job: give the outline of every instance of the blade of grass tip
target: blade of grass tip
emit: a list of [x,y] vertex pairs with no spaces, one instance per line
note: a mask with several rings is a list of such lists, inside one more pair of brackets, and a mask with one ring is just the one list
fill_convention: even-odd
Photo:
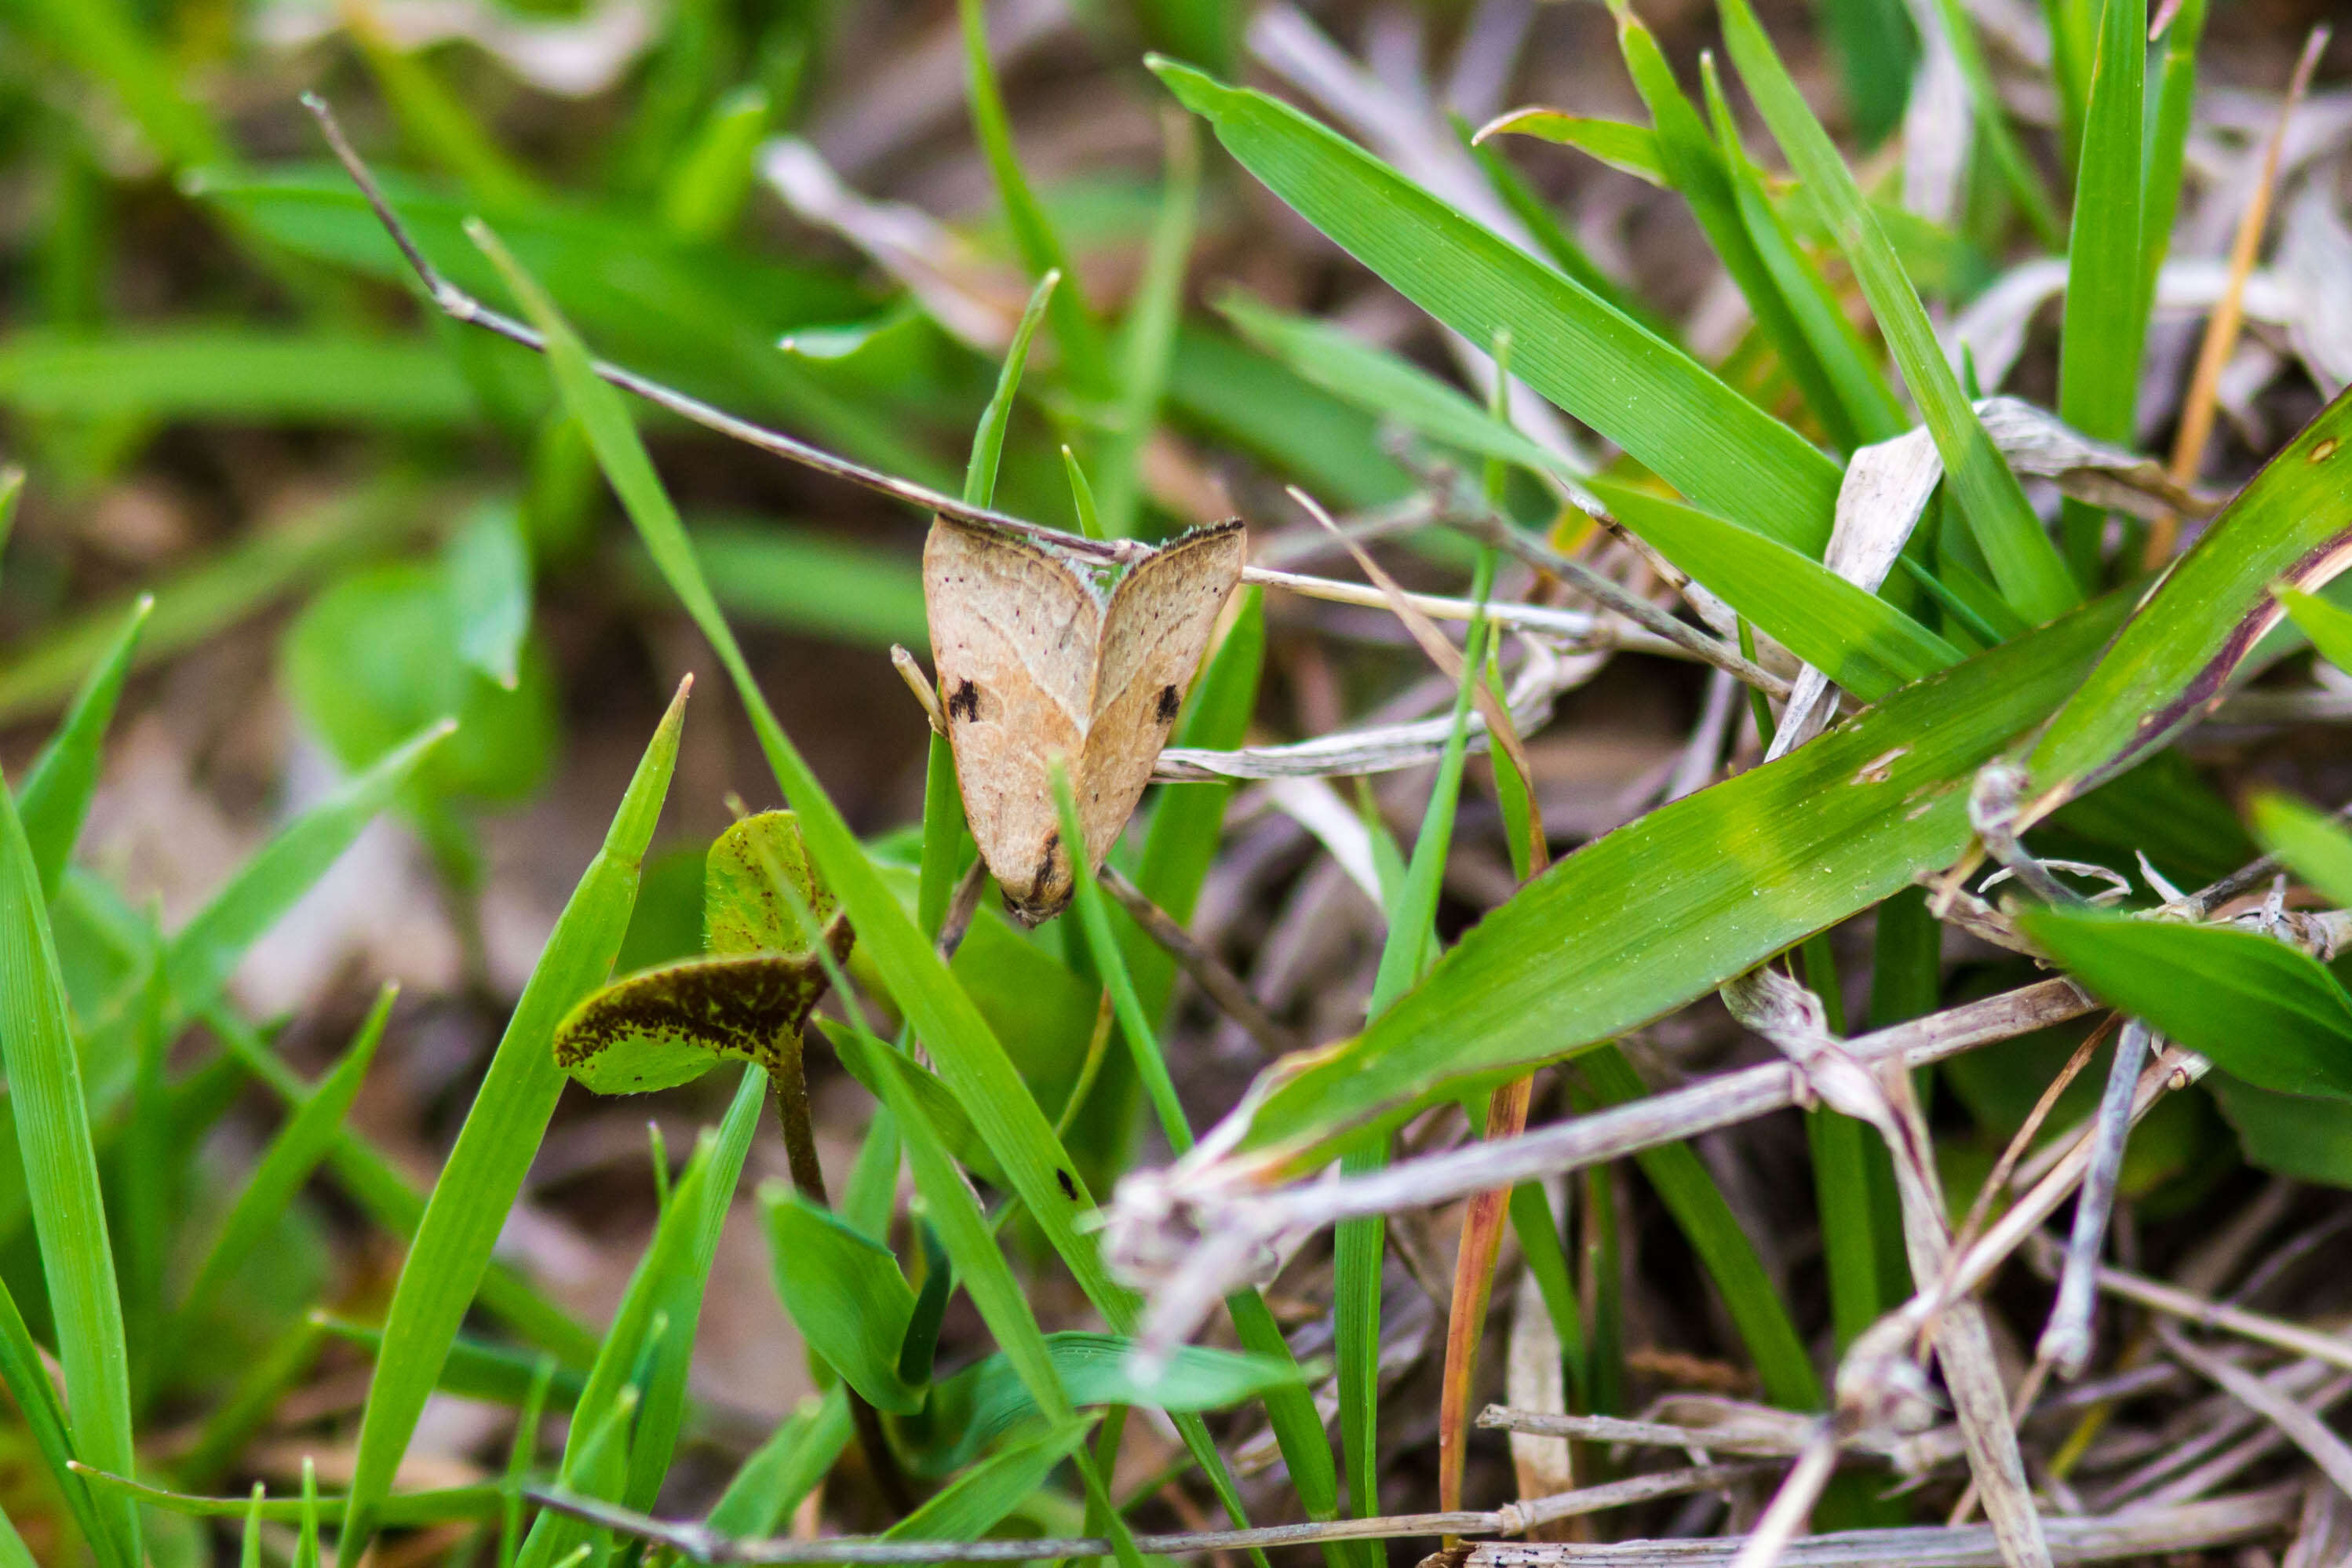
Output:
[[182,1017],[212,1001],[254,942],[269,929],[316,883],[365,827],[391,802],[429,754],[457,728],[454,721],[444,718],[391,751],[278,834],[233,875],[230,880],[172,938],[165,964],[173,1014]]
[[[1042,279],[1048,271],[1071,275],[1066,252],[1021,166],[1000,85],[988,47],[983,0],[957,0],[965,56],[967,93],[974,132],[1002,204],[1013,243],[1030,274]],[[1057,290],[1052,308],[1052,322],[1068,378],[1082,394],[1097,399],[1108,395],[1115,384],[1109,350],[1101,329],[1074,281],[1066,289]]]
[[[0,1063],[5,1065],[66,1395],[76,1455],[97,1468],[131,1475],[135,1466],[129,1366],[121,1299],[65,988],[38,873],[12,795],[0,787]],[[108,1563],[128,1564],[142,1561],[142,1533],[135,1508],[124,1498],[97,1500],[105,1534],[91,1544]]]
[[2006,597],[2032,621],[2048,620],[2070,608],[2080,597],[2063,561],[1958,384],[1918,297],[1842,157],[1810,110],[1746,0],[1720,0],[1727,46],[1752,99],[1787,155],[1820,219],[1844,252],[1945,462],[1948,483]]
[[[1379,1514],[1377,1419],[1385,1223],[1378,1216],[1344,1222],[1336,1232],[1335,1338],[1343,1451],[1349,1468],[1350,1508],[1360,1518]],[[1487,625],[1482,614],[1470,624],[1467,654],[1456,657],[1458,681],[1449,735],[1376,971],[1367,1016],[1376,1017],[1420,979],[1432,955],[1433,921],[1465,761],[1468,717],[1484,663]],[[1343,1173],[1372,1170],[1387,1163],[1388,1141],[1384,1135],[1342,1157]],[[1473,595],[1483,605],[1493,581],[1494,552],[1481,551]]]
[[1140,488],[1140,458],[1157,420],[1167,382],[1183,302],[1183,291],[1195,230],[1202,163],[1198,137],[1191,118],[1171,109],[1162,112],[1165,190],[1150,237],[1144,265],[1118,344],[1118,389],[1108,437],[1098,445],[1099,512],[1107,536],[1132,534]]
[[278,1222],[285,1208],[329,1152],[373,1060],[400,987],[387,982],[343,1057],[271,1142],[224,1219],[186,1293],[171,1331],[173,1346],[181,1348],[223,1288]]
[[2163,35],[2164,48],[2154,119],[2145,157],[2140,286],[2143,313],[2152,308],[2158,275],[2168,253],[2181,192],[2186,143],[2191,121],[2197,78],[2197,56],[2207,16],[2207,0],[2187,0],[2174,11]]
[[267,1494],[267,1488],[263,1482],[257,1480],[253,1483],[248,1508],[245,1516],[242,1529],[239,1559],[240,1568],[261,1568],[263,1507]]
[[371,1511],[386,1492],[456,1333],[481,1283],[494,1244],[520,1190],[566,1079],[552,1061],[554,1024],[609,975],[635,904],[639,867],[653,833],[675,764],[690,678],[678,689],[639,763],[601,847],[566,903],[520,995],[415,1233],[387,1313],[385,1337],[360,1432],[338,1563],[353,1563],[365,1544]]
[[[2275,188],[2286,132],[2328,40],[2329,30],[2324,26],[2314,27],[2295,67],[2263,154],[2260,170],[2233,237],[2226,288],[2209,318],[2181,413],[2168,470],[2177,484],[2190,485],[2201,472],[2218,407],[2221,374],[2234,353],[2242,326],[2243,291],[2258,258]],[[2176,518],[2159,518],[2149,530],[2144,563],[2152,570],[2168,561],[2179,534]]]
[[1072,447],[1065,443],[1060,449],[1066,473],[1072,492],[1073,509],[1082,536],[1093,540],[1108,539],[1091,486]]
[[[2060,353],[2058,410],[2063,420],[2095,439],[2118,444],[2131,439],[2147,321],[2147,299],[2142,287],[2142,156],[2147,130],[2144,107],[2147,0],[2104,0],[2074,202]],[[2105,510],[2070,499],[2062,506],[2061,532],[2069,566],[2085,589],[2099,585]]]
[[755,179],[754,161],[758,146],[766,134],[771,117],[771,100],[766,89],[753,82],[735,88],[715,104],[698,135],[663,183],[659,204],[664,226],[672,233],[688,240],[714,241],[723,237],[739,217]]
[[320,1568],[320,1510],[315,1460],[307,1454],[303,1457],[300,1482],[301,1507],[297,1548],[292,1559],[292,1568]]
[[1676,330],[1623,283],[1602,271],[1567,228],[1557,213],[1509,162],[1491,138],[1481,138],[1477,131],[1457,113],[1449,117],[1456,136],[1476,162],[1493,190],[1528,231],[1548,258],[1571,279],[1665,342],[1676,342]]
[[771,1536],[789,1519],[846,1448],[852,1434],[845,1385],[837,1385],[822,1396],[806,1399],[740,1467],[704,1521],[706,1527],[717,1533],[740,1539]]
[[[647,551],[730,674],[779,786],[794,807],[816,865],[844,906],[897,1003],[1046,1240],[1114,1332],[1133,1336],[1141,1316],[1136,1296],[1111,1279],[1094,1236],[1078,1229],[1078,1216],[1095,1206],[1055,1133],[988,1024],[884,879],[770,708],[710,592],[675,510],[615,391],[603,381],[585,350],[546,296],[483,226],[468,230],[499,268],[542,334],[560,394],[579,420]],[[1238,1524],[1246,1519],[1228,1469],[1198,1415],[1171,1415],[1180,1436]]]
[[23,1425],[49,1471],[83,1538],[102,1564],[122,1562],[108,1550],[109,1536],[84,1479],[70,1468],[75,1453],[65,1413],[40,1351],[5,1283],[0,1281],[0,1378],[15,1403]]
[[142,595],[73,700],[62,722],[28,768],[18,792],[19,811],[46,897],[53,900],[96,787],[104,738],[127,677],[141,633],[155,603],[152,595]]

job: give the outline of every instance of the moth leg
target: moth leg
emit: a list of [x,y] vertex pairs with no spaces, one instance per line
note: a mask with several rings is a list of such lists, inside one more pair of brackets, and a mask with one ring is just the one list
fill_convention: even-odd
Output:
[[912,654],[901,645],[893,644],[891,650],[892,662],[925,711],[929,725],[935,734],[945,737],[948,732],[946,718],[940,708],[936,689]]

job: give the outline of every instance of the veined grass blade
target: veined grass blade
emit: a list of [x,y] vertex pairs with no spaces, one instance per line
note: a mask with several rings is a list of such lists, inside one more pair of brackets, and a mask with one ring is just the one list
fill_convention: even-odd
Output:
[[1717,145],[1650,32],[1621,0],[1615,6],[1619,44],[1629,72],[1652,117],[1665,173],[1688,206],[1790,379],[1839,449],[1850,452],[1874,437],[1863,432],[1759,247],[1741,212],[1725,148]]
[[1806,195],[1848,258],[1945,462],[1948,480],[2007,598],[2031,621],[2049,620],[2079,601],[2075,587],[2012,473],[1992,445],[1947,361],[1919,299],[1841,155],[1815,119],[1745,0],[1720,0],[1727,44],[1744,83],[1801,182]]
[[171,939],[165,963],[171,1005],[180,1016],[211,1002],[255,941],[270,929],[341,855],[371,820],[388,805],[433,749],[455,730],[454,721],[444,719],[397,747],[284,829],[249,860]]
[[1858,586],[1804,553],[1696,509],[1631,489],[1594,482],[1592,491],[1623,524],[1806,661],[1864,700],[1874,700],[1909,681],[1959,662],[1960,651],[1884,599]]
[[345,1054],[273,1139],[220,1226],[183,1300],[173,1331],[173,1342],[180,1343],[219,1291],[268,1234],[285,1208],[330,1151],[379,1047],[399,987],[387,983]]
[[1840,472],[1827,458],[1675,348],[1559,273],[1459,215],[1370,155],[1304,115],[1264,94],[1234,89],[1174,62],[1155,58],[1151,66],[1188,108],[1212,121],[1227,150],[1301,215],[1418,305],[1475,343],[1509,332],[1515,372],[1527,384],[1612,439],[1700,505],[1717,507],[1761,532],[1818,553],[1828,536]]
[[[2147,131],[2143,107],[2147,25],[2147,0],[2102,0],[2102,19],[2091,77],[2073,213],[2060,352],[2058,413],[2065,422],[2096,440],[2124,444],[2131,439],[2149,300],[2143,286],[2142,152]],[[2098,582],[2105,510],[2070,500],[2061,512],[2066,558],[2078,582],[2094,588]]]
[[[67,998],[38,872],[12,795],[0,786],[0,1063],[4,1063],[66,1390],[65,1401],[77,1456],[96,1466],[129,1475],[135,1466],[129,1366],[122,1305]],[[131,1564],[142,1561],[142,1532],[135,1509],[119,1496],[98,1500],[105,1536],[90,1544],[112,1563]]]
[[[647,550],[731,677],[780,787],[794,809],[817,868],[847,910],[862,946],[1025,1206],[1079,1287],[1116,1332],[1132,1337],[1140,1317],[1135,1296],[1110,1279],[1093,1235],[1078,1229],[1078,1216],[1095,1206],[1067,1153],[977,1006],[953,978],[930,941],[906,911],[772,711],[702,576],[676,512],[615,391],[597,378],[584,349],[546,296],[481,227],[476,233],[546,339],[550,364],[566,405],[579,419]],[[1171,1416],[1187,1447],[1238,1520],[1243,1515],[1229,1473],[1197,1415]],[[904,1108],[894,1100],[891,1107],[904,1131]]]
[[28,767],[17,794],[20,816],[46,898],[53,900],[86,815],[100,771],[103,742],[141,634],[154,603],[152,595],[141,595],[115,639],[87,679],[56,732]]
[[852,1434],[845,1390],[837,1386],[824,1395],[809,1399],[744,1461],[703,1522],[715,1532],[740,1537],[762,1537],[774,1532],[832,1467],[847,1446]]
[[2347,564],[2346,541],[2352,536],[2352,392],[2340,395],[2264,466],[2170,570],[2042,735],[2027,763],[2042,798],[2032,808],[2033,816],[2158,749],[2221,692],[2242,657],[2285,613],[2271,591],[2276,584],[2315,590]]
[[1576,116],[1539,107],[1509,110],[1479,128],[1474,137],[1479,143],[1497,134],[1525,135],[1553,143],[1576,147],[1594,159],[1659,187],[1670,184],[1671,177],[1659,132],[1648,127],[1613,119]]
[[1518,219],[1554,266],[1578,284],[1665,341],[1675,341],[1675,329],[1625,284],[1606,273],[1594,262],[1545,200],[1491,142],[1476,141],[1469,125],[1456,117],[1454,127],[1500,199]]
[[530,1166],[566,1079],[552,1060],[551,1046],[556,1023],[608,976],[634,906],[639,867],[652,836],[674,767],[687,695],[682,685],[642,757],[601,848],[577,884],[528,980],[416,1230],[386,1319],[385,1339],[362,1424],[338,1561],[355,1561],[464,1315],[479,1288],[494,1244]]
[[[1823,1391],[1791,1319],[1747,1236],[1697,1156],[1686,1144],[1675,1143],[1643,1152],[1636,1162],[1696,1253],[1753,1359],[1767,1398],[1787,1409],[1822,1409]],[[1617,1105],[1644,1097],[1650,1090],[1621,1052],[1610,1045],[1580,1058],[1579,1070],[1602,1104]]]
[[2074,690],[2126,608],[2117,595],[1894,693],[1873,709],[1784,757],[1662,808],[1561,860],[1465,935],[1426,980],[1354,1040],[1272,1069],[1234,1157],[1268,1173],[1315,1166],[1367,1129],[1391,1126],[1438,1098],[1456,1098],[1623,1033],[1907,885],[1916,870],[1949,864],[1969,840],[1961,781]]

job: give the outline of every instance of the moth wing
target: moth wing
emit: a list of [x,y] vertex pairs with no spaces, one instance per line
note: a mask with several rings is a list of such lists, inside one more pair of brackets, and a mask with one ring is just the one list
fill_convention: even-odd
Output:
[[1075,773],[1085,746],[1095,665],[1103,623],[1105,603],[1091,580],[1053,552],[1014,536],[936,517],[924,549],[924,586],[932,647],[960,790],[975,843],[1017,913],[1034,923],[1059,911],[1070,897],[1069,864],[1062,852],[1046,760],[1059,752]]
[[1238,583],[1246,556],[1245,530],[1239,519],[1192,531],[1138,564],[1116,585],[1106,615],[1094,710],[1082,767],[1073,781],[1091,864],[1098,867],[1134,809],[1197,672],[1225,601]]

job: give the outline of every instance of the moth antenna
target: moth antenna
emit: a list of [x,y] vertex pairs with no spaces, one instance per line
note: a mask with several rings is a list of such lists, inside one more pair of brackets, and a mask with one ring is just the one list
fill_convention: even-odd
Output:
[[[864,465],[748,420],[603,359],[592,358],[591,366],[601,379],[701,426],[756,448],[919,508],[1030,538],[1075,553],[1118,562],[1133,558],[1133,542],[1096,542],[971,503]],[[434,267],[394,210],[378,182],[350,142],[327,101],[315,92],[305,92],[300,100],[316,120],[331,152],[355,184],[436,308],[454,320],[480,328],[535,352],[545,353],[543,335],[528,324],[488,307],[450,281]]]
[[891,648],[891,658],[894,666],[925,711],[933,732],[942,737],[948,734],[946,720],[940,705],[934,684],[923,672],[914,656],[902,645],[894,644]]

